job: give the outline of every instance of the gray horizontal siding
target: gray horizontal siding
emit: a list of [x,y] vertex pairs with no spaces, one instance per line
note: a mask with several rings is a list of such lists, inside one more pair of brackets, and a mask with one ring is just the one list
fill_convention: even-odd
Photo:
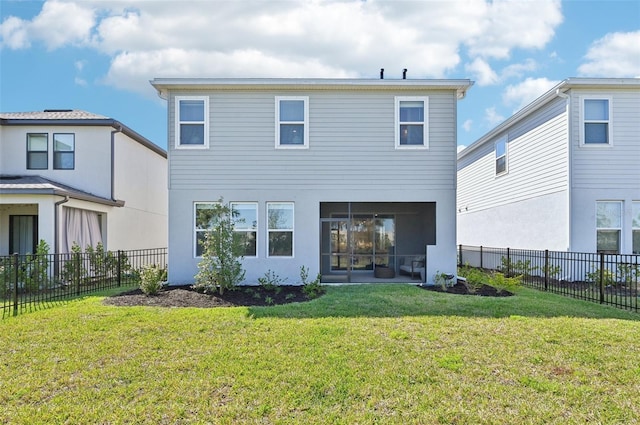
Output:
[[[640,198],[640,93],[636,90],[572,90],[572,142],[573,156],[572,160],[573,176],[572,187],[586,189],[635,189]],[[581,99],[590,96],[596,97],[607,96],[611,98],[611,110],[610,125],[612,126],[611,147],[586,147],[580,145],[580,128],[582,124],[580,118]]]
[[[170,127],[170,189],[254,189],[278,187],[285,189],[309,188],[329,190],[348,187],[354,190],[376,187],[390,189],[401,187],[408,189],[453,189],[455,185],[455,155],[456,99],[453,91],[431,91],[401,95],[429,96],[429,126],[430,148],[426,150],[395,150],[394,94],[366,92],[199,92],[193,95],[210,95],[210,148],[206,150],[176,150],[173,145],[174,127]],[[275,96],[309,96],[309,149],[275,149]],[[174,96],[190,93],[173,93],[169,100],[169,122],[174,122]]]
[[507,130],[508,144],[508,174],[495,177],[495,162],[494,143],[506,133],[489,141],[466,157],[458,164],[458,178],[457,201],[458,208],[464,211],[477,211],[550,194],[566,190],[568,186],[567,151],[567,120],[565,110],[565,101],[558,99],[537,113]]

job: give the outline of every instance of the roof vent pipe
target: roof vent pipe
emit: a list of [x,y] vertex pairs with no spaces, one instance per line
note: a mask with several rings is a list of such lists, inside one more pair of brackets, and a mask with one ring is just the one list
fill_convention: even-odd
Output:
[[380,79],[384,79],[384,68],[381,68],[380,71]]
[[403,69],[403,77],[401,78],[406,79],[407,69],[405,69],[407,68]]

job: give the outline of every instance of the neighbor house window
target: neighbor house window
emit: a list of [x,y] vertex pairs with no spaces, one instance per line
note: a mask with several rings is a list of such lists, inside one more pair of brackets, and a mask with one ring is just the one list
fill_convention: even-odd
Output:
[[210,229],[214,226],[215,222],[214,223],[215,212],[214,208],[217,203],[209,202],[195,202],[194,207],[194,257],[202,257],[204,249],[203,243],[204,243],[206,231]]
[[48,169],[48,134],[44,133],[45,134],[27,134],[27,169],[39,170],[44,169]]
[[428,148],[428,123],[427,119],[428,113],[428,97],[395,97],[396,109],[396,129],[395,144],[396,148]]
[[293,256],[294,213],[294,203],[273,202],[267,204],[268,244],[268,257],[289,257]]
[[176,97],[176,108],[175,112],[176,118],[175,138],[176,148],[209,148],[208,124],[209,112],[208,97]]
[[583,134],[583,143],[586,145],[606,145],[610,144],[610,99],[583,99],[583,124],[582,128]]
[[616,254],[620,253],[621,239],[622,215],[622,202],[618,201],[600,201],[596,203],[596,217],[597,239],[597,252],[601,253]]
[[308,148],[309,144],[308,135],[308,97],[276,97],[276,148]]
[[234,230],[241,238],[244,249],[243,255],[247,257],[253,257],[257,256],[257,237],[258,221],[257,204],[255,203],[234,202],[230,204],[232,211],[234,222]]
[[54,134],[53,137],[54,144],[53,159],[53,169],[74,169],[75,163],[75,134],[64,133],[66,134]]
[[632,204],[632,254],[640,254],[640,201],[634,201]]
[[507,142],[505,138],[498,140],[495,144],[495,170],[496,176],[507,172]]

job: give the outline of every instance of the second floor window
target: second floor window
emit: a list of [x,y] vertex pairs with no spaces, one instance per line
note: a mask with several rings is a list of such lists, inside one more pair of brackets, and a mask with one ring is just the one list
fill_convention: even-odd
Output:
[[63,134],[54,134],[53,137],[54,142],[53,161],[53,169],[61,169],[70,170],[74,169],[75,163],[75,134],[65,133]]
[[208,148],[209,144],[208,129],[208,98],[204,97],[176,97],[176,117],[175,144],[176,148]]
[[507,172],[507,147],[506,138],[498,140],[495,144],[495,174],[499,175]]
[[606,145],[610,144],[610,131],[609,118],[610,113],[609,106],[610,103],[608,99],[584,99],[583,108],[583,143],[587,145]]
[[45,132],[44,134],[27,134],[27,169],[37,170],[48,169],[48,136]]
[[428,148],[428,124],[427,120],[428,112],[428,98],[424,97],[396,97],[396,148]]
[[309,143],[308,138],[308,97],[276,97],[276,148],[308,148]]

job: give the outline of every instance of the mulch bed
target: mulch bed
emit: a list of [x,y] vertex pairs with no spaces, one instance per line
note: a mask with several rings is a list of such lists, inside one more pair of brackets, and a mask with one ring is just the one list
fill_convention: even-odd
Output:
[[450,287],[444,288],[438,285],[418,286],[421,288],[432,291],[461,295],[469,295],[493,297],[504,297],[513,296],[514,294],[508,291],[497,291],[497,289],[489,285],[483,285],[474,292],[471,292],[467,286],[463,282],[459,281],[456,284]]
[[231,291],[226,291],[223,295],[215,294],[205,294],[194,290],[189,286],[171,286],[165,288],[156,295],[146,295],[139,289],[126,292],[105,298],[104,303],[109,305],[122,306],[147,306],[170,307],[197,307],[202,308],[244,306],[270,306],[295,302],[301,302],[309,300],[303,292],[301,286],[281,286],[279,292],[266,290],[260,286],[240,287]]

